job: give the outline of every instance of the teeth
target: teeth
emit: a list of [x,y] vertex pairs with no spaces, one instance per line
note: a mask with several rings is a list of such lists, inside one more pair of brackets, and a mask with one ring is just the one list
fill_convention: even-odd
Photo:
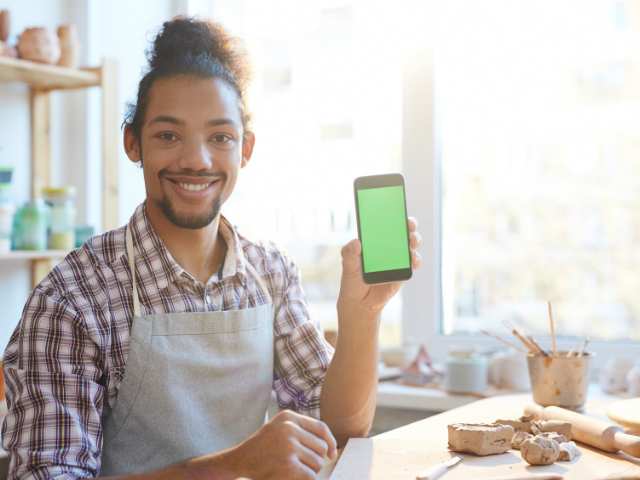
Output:
[[203,190],[207,188],[211,185],[211,183],[203,184],[198,184],[182,183],[182,182],[178,185],[182,188],[186,190],[193,191],[199,191]]

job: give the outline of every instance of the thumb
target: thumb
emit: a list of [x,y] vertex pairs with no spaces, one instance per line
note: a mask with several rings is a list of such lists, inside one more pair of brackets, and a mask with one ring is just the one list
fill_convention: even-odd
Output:
[[344,245],[341,252],[342,258],[343,274],[352,275],[360,275],[361,267],[361,244],[358,239],[354,239]]

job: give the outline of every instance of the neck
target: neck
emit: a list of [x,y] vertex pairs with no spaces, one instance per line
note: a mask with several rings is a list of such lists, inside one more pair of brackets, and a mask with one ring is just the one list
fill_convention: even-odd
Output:
[[168,250],[179,265],[200,281],[204,283],[220,268],[226,252],[226,244],[219,234],[220,213],[207,227],[199,229],[190,229],[178,227],[171,222],[158,207],[154,206],[151,201],[146,201],[145,206],[145,211],[154,230],[160,237]]

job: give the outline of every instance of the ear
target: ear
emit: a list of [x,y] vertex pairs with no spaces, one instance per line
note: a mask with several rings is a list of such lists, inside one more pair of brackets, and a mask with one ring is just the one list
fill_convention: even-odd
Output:
[[139,140],[134,133],[130,126],[125,126],[123,140],[125,151],[130,160],[135,163],[140,163],[142,159],[140,148],[140,144]]
[[250,131],[246,131],[243,136],[242,155],[241,168],[245,167],[248,163],[250,161],[255,143],[255,137],[254,133]]

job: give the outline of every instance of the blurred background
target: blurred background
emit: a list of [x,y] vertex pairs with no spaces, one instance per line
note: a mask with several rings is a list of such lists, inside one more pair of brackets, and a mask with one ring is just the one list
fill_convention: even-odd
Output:
[[[437,353],[447,342],[476,341],[479,329],[502,330],[504,321],[515,322],[533,333],[547,334],[546,301],[553,301],[559,333],[569,343],[586,336],[605,348],[640,340],[640,141],[637,124],[640,113],[640,0],[551,1],[487,0],[480,2],[460,1],[236,0],[186,1],[0,0],[0,8],[11,11],[10,46],[25,28],[73,23],[77,26],[80,66],[97,66],[107,57],[116,61],[114,113],[117,149],[117,225],[125,223],[144,195],[142,173],[125,157],[117,127],[145,69],[144,51],[162,23],[177,14],[211,16],[247,43],[255,75],[249,97],[257,140],[255,154],[223,212],[248,238],[273,240],[298,261],[311,313],[327,330],[336,328],[335,302],[339,285],[341,246],[356,235],[352,182],[356,176],[400,171],[407,177],[408,209],[420,222],[425,266],[384,311],[380,339],[384,347],[424,343]],[[75,222],[101,232],[105,223],[102,190],[103,108],[100,89],[92,88],[51,94],[51,185],[74,187]],[[0,82],[0,165],[13,169],[9,198],[16,208],[32,198],[29,87],[18,82]],[[6,345],[31,287],[30,260],[0,254],[0,344]]]

